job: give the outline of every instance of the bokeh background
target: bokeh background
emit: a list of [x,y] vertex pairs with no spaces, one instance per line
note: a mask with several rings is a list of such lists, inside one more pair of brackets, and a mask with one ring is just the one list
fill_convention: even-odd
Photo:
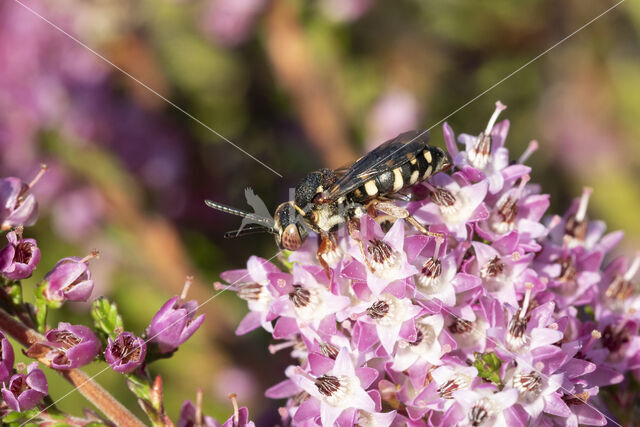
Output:
[[[191,296],[203,302],[215,294],[212,285],[222,270],[243,267],[251,253],[270,258],[276,251],[271,235],[224,240],[223,232],[236,228],[240,221],[205,208],[204,197],[246,208],[243,188],[251,186],[271,207],[286,199],[298,180],[313,168],[341,166],[366,151],[369,146],[408,129],[429,127],[614,4],[610,1],[550,0],[397,0],[92,0],[20,1],[134,77],[128,77],[13,0],[0,2],[0,174],[30,179],[44,161],[51,169],[35,190],[41,206],[41,220],[25,234],[37,237],[44,258],[26,286],[35,285],[58,258],[100,250],[101,258],[91,264],[99,293],[117,300],[129,330],[141,333],[164,300],[180,291],[187,274],[196,276]],[[585,184],[594,189],[589,215],[607,220],[610,229],[625,229],[624,250],[634,251],[640,239],[640,190],[640,2],[627,1],[447,120],[457,132],[480,133],[499,99],[509,107],[503,115],[513,123],[507,145],[516,159],[533,138],[541,147],[527,163],[534,167],[533,179],[552,195],[552,210],[563,210]],[[223,293],[201,308],[208,315],[205,325],[172,359],[154,364],[151,372],[164,376],[167,412],[176,420],[183,400],[203,389],[205,412],[224,419],[232,412],[227,394],[234,391],[260,425],[275,423],[277,404],[262,397],[264,389],[282,379],[286,354],[269,355],[267,335],[259,331],[237,338],[233,332],[247,308],[233,293]],[[276,175],[142,86],[140,81],[283,175]],[[140,414],[119,376],[109,371],[96,379]],[[59,407],[77,413],[86,404],[77,392],[60,401]],[[87,323],[86,306],[67,306],[61,316]],[[70,388],[51,373],[57,397]],[[441,126],[431,131],[434,143],[443,146]]]

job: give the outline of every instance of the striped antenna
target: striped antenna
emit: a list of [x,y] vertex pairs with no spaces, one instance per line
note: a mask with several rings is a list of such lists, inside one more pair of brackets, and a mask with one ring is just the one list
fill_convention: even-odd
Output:
[[209,207],[222,212],[238,216],[247,219],[251,222],[258,224],[264,225],[268,229],[272,229],[274,223],[273,219],[260,216],[250,213],[216,202],[209,200],[205,200],[205,204]]

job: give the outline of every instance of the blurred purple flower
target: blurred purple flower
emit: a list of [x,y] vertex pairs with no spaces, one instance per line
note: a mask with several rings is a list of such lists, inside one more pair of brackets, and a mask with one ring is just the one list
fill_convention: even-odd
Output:
[[84,366],[92,361],[99,352],[101,348],[101,343],[97,337],[90,328],[80,325],[74,325],[64,322],[60,322],[57,328],[51,330],[46,333],[45,337],[50,345],[54,347],[46,356],[51,362],[52,369],[72,369]]
[[34,224],[37,218],[38,212],[38,206],[34,196],[30,191],[33,187],[46,171],[47,167],[43,165],[40,171],[36,176],[29,184],[25,183],[18,178],[11,177],[0,179],[0,230],[7,230],[14,227],[25,226],[30,226]]
[[12,280],[20,280],[31,276],[37,265],[40,259],[40,251],[34,238],[23,239],[22,232],[24,232],[21,227],[16,231],[7,232],[7,239],[10,243],[0,251],[0,273],[4,276]]
[[408,91],[397,89],[392,89],[383,94],[373,107],[369,114],[368,122],[367,151],[370,151],[381,143],[394,137],[399,134],[416,128],[418,124],[418,105],[414,96]]
[[57,262],[53,269],[44,276],[43,283],[43,294],[46,299],[51,302],[76,301],[87,301],[92,292],[94,285],[88,265],[88,260],[98,256],[98,252],[93,252],[85,258],[73,257],[64,258]]
[[257,16],[266,5],[266,0],[209,0],[201,19],[202,27],[205,33],[215,41],[227,46],[234,46],[246,40],[253,29],[253,25]]
[[0,331],[0,382],[4,382],[9,379],[13,370],[14,360],[14,353],[11,344],[2,331]]
[[109,337],[107,347],[104,354],[106,362],[110,365],[113,370],[120,373],[130,373],[140,367],[144,361],[146,354],[147,346],[145,341],[141,338],[136,336],[132,333],[128,332],[123,332],[113,340]]
[[46,377],[43,371],[38,368],[38,362],[34,362],[27,366],[27,374],[14,374],[2,389],[2,394],[5,401],[12,410],[20,412],[30,409],[37,405],[48,392],[48,385]]

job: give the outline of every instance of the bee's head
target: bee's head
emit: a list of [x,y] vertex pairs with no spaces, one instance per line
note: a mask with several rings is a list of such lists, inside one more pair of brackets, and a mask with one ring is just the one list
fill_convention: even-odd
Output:
[[274,219],[274,230],[276,234],[276,242],[281,249],[287,249],[293,251],[298,250],[307,237],[308,233],[303,218],[296,209],[294,202],[290,201],[279,205],[275,212]]

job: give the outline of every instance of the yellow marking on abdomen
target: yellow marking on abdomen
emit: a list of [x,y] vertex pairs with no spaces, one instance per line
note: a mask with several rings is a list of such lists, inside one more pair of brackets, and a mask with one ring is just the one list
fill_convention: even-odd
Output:
[[403,186],[404,185],[401,170],[401,168],[397,168],[393,170],[394,176],[393,191],[399,191]]
[[375,180],[370,180],[366,182],[364,186],[366,191],[369,196],[373,196],[377,194],[378,193],[378,189],[374,181]]
[[429,165],[423,176],[423,178],[429,177],[431,174],[432,170],[432,166],[430,165]]
[[411,175],[410,177],[409,184],[412,185],[416,183],[418,179],[419,175],[419,171],[418,170],[414,170]]
[[424,156],[428,163],[431,163],[432,161],[432,155],[430,151],[426,150],[424,152]]

